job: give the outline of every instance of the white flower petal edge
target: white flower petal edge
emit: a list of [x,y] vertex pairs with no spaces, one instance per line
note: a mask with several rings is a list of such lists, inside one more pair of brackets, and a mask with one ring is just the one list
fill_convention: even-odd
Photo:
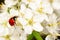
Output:
[[0,36],[3,36],[9,34],[9,29],[4,27],[5,26],[0,25]]
[[25,14],[24,18],[29,19],[31,19],[33,15],[32,10],[28,8],[24,11],[25,13]]
[[5,38],[0,37],[0,40],[5,40]]
[[6,7],[11,7],[17,3],[19,1],[17,0],[5,0]]
[[42,3],[43,11],[44,13],[51,14],[53,13],[53,9],[51,5],[49,4],[51,3],[45,2]]
[[24,30],[26,34],[31,34],[33,30],[32,27],[33,26],[28,25],[26,26],[24,26]]
[[21,33],[20,40],[27,40],[27,35],[24,31]]
[[23,26],[27,24],[27,21],[23,18],[19,17],[18,19],[17,17],[18,22],[22,24]]
[[49,19],[48,24],[50,25],[46,26],[46,28],[49,32],[51,34],[57,36],[59,35],[59,32],[57,31],[58,27],[58,24],[56,18],[58,17],[54,14],[51,14],[49,17]]
[[34,24],[33,25],[33,29],[36,31],[40,32],[44,29],[43,28],[40,24],[41,23],[36,23]]
[[60,1],[58,0],[54,0],[52,4],[52,6],[55,10],[59,10],[60,8]]
[[45,39],[46,40],[55,40],[56,38],[56,37],[52,35],[48,35]]
[[10,11],[10,15],[11,17],[16,16],[20,15],[19,14],[18,10],[12,9]]
[[35,14],[33,17],[33,21],[37,22],[41,22],[40,23],[44,21],[44,20],[49,21],[48,18],[49,17],[45,14]]
[[8,15],[7,12],[3,12],[5,13],[0,14],[0,23],[2,23],[8,21],[9,17],[9,13]]

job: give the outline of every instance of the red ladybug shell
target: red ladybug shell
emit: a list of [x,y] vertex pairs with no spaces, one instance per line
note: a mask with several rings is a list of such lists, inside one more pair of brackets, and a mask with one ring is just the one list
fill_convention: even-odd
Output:
[[12,26],[16,25],[15,24],[15,18],[17,18],[17,16],[15,16],[9,19],[9,24]]
[[15,20],[12,18],[10,20],[9,18],[9,23],[12,27],[15,23]]

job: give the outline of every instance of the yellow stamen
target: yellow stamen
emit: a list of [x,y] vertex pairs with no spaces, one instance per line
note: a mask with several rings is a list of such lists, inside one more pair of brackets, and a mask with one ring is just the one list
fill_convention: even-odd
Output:
[[54,26],[60,24],[60,22],[56,22],[58,23],[48,24],[50,26]]
[[5,35],[7,36],[0,36],[1,37],[5,38],[5,40],[10,40],[10,35]]
[[33,23],[33,19],[30,19],[28,22],[29,25],[32,25]]
[[33,18],[32,18],[29,20],[28,21],[27,25],[32,25],[36,22],[33,22]]
[[37,10],[41,15],[43,13],[43,9],[42,4],[44,2],[40,2],[40,8],[37,9]]
[[48,26],[54,26],[58,23],[53,23],[55,24],[48,24]]
[[50,3],[53,3],[53,0],[49,0]]
[[30,3],[32,0],[26,0]]
[[24,15],[25,14],[21,13],[21,16],[24,17]]
[[27,0],[29,3],[33,2],[33,3],[37,1],[35,0]]
[[11,36],[7,35],[6,34],[5,39],[10,39],[10,37]]
[[43,8],[42,7],[37,10],[41,15],[43,12]]
[[40,2],[41,7],[43,3],[44,2]]

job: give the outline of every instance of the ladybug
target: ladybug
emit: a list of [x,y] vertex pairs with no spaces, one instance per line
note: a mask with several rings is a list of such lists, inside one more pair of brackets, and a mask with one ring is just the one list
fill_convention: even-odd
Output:
[[12,26],[16,25],[15,24],[16,18],[19,16],[13,16],[15,17],[11,17],[9,20],[9,24]]

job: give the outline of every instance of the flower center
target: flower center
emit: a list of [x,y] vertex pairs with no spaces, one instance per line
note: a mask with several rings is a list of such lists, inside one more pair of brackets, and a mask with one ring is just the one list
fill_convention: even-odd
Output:
[[38,11],[41,15],[43,12],[42,2],[40,2],[40,6],[37,10],[37,13]]
[[33,24],[33,20],[29,20],[28,22],[31,26]]
[[10,40],[10,35],[5,35],[7,36],[3,36],[6,40]]
[[49,24],[47,25],[49,26],[54,26],[60,24],[60,22],[55,23]]
[[29,21],[28,19],[28,24],[26,25],[33,25],[34,24],[33,19],[32,17]]
[[41,15],[43,12],[43,8],[42,7],[37,10]]
[[49,0],[50,3],[53,3],[53,0]]

